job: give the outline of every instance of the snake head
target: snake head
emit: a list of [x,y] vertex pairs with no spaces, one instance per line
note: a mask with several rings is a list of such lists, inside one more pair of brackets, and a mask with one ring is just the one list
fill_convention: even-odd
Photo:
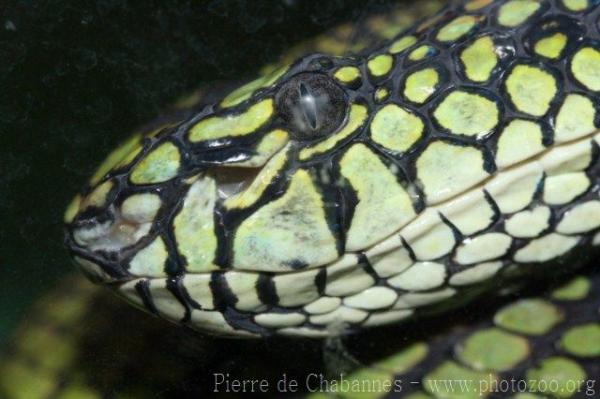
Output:
[[[334,58],[316,54],[236,89],[217,103],[206,106],[178,121],[167,120],[135,135],[109,156],[94,175],[84,193],[73,201],[65,216],[67,245],[79,266],[93,280],[118,286],[142,279],[153,281],[180,280],[193,276],[216,278],[243,278],[255,281],[273,275],[289,273],[309,273],[306,277],[296,276],[316,300],[323,285],[318,276],[321,267],[341,260],[347,249],[356,250],[372,244],[376,237],[363,240],[354,233],[348,238],[349,218],[357,197],[344,182],[350,169],[359,167],[356,163],[340,168],[340,155],[347,144],[364,139],[369,108],[374,102],[371,77],[361,75],[366,60],[358,58]],[[279,303],[286,303],[284,291],[278,288],[272,293]],[[238,299],[241,294],[228,283],[228,290]],[[214,297],[210,283],[202,295]],[[261,298],[255,306],[264,307],[268,299]],[[361,144],[356,155],[368,149]]]

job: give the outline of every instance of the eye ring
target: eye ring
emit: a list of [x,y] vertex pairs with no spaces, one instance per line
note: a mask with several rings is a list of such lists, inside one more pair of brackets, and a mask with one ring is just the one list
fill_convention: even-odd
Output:
[[347,100],[345,92],[327,75],[320,73],[312,73],[306,72],[294,76],[287,82],[282,85],[275,97],[276,107],[281,118],[286,125],[292,137],[297,140],[304,141],[321,138],[337,130],[342,124],[346,116],[347,108]]

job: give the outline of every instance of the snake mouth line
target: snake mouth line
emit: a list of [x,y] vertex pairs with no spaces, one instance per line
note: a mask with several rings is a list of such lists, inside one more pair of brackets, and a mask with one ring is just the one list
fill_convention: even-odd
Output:
[[[549,185],[549,178],[566,173],[579,173],[597,163],[597,147],[600,142],[600,134],[595,132],[580,139],[558,145],[540,155],[502,171],[495,176],[457,196],[426,209],[402,228],[384,240],[361,252],[347,253],[335,262],[308,269],[275,273],[238,269],[216,270],[202,273],[190,272],[167,278],[148,275],[133,276],[129,273],[121,278],[107,277],[105,270],[87,259],[79,260],[81,266],[87,273],[112,284],[120,294],[140,306],[173,321],[204,331],[220,335],[253,337],[274,334],[321,336],[341,334],[355,329],[404,319],[438,305],[446,299],[479,292],[491,277],[510,270],[524,269],[528,265],[559,259],[576,246],[591,244],[591,237],[557,221],[530,238],[510,236],[510,218],[499,215],[509,213],[510,206],[525,194],[531,200],[549,201],[539,191]],[[485,205],[496,214],[490,218],[491,227],[468,237],[463,234],[465,215],[470,219],[479,218],[477,210]],[[583,204],[597,204],[597,189],[589,191],[578,200]],[[564,214],[559,206],[554,212]],[[593,234],[597,228],[593,226],[589,228]],[[472,252],[471,245],[479,249]]]

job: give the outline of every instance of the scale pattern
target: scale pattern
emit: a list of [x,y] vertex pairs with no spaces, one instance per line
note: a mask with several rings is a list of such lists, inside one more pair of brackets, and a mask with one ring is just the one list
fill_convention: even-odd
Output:
[[391,350],[387,348],[357,346],[355,355],[364,362],[375,353],[379,354],[364,366],[324,386],[331,396],[320,393],[308,397],[355,397],[384,398],[401,397],[410,399],[443,398],[547,398],[595,397],[599,391],[597,376],[600,372],[600,298],[597,288],[599,280],[597,272],[576,276],[561,286],[550,289],[543,293],[532,294],[510,301],[480,320],[454,323],[450,329],[433,337],[411,339]]
[[[416,321],[405,329],[400,326],[369,330],[344,338],[349,365],[341,368],[325,364],[320,354],[323,349],[319,340],[277,339],[258,341],[201,338],[136,311],[105,290],[100,290],[73,275],[49,294],[41,298],[16,332],[7,350],[0,357],[0,396],[8,399],[85,398],[210,397],[215,387],[213,375],[226,369],[232,379],[268,379],[272,398],[278,396],[276,386],[283,373],[299,382],[299,391],[311,399],[328,398],[481,398],[593,398],[600,390],[597,378],[600,372],[600,312],[599,271],[597,261],[592,268],[570,278],[558,286],[542,284],[543,289],[486,301],[447,316]],[[119,320],[119,329],[115,331],[115,320]]]
[[[33,399],[37,398],[200,397],[212,390],[212,385],[201,378],[225,366],[236,377],[247,378],[249,374],[269,378],[274,385],[282,372],[304,363],[311,373],[322,371],[312,355],[319,341],[287,341],[241,342],[201,340],[127,309],[104,291],[96,290],[78,280],[68,280],[49,296],[44,297],[28,316],[0,360],[0,397]],[[577,277],[564,287],[541,295],[526,295],[498,310],[481,303],[436,319],[407,321],[408,325],[363,331],[349,337],[352,353],[362,366],[345,379],[353,383],[399,380],[419,382],[414,385],[403,384],[404,392],[387,394],[364,392],[358,395],[336,391],[333,397],[396,397],[423,398],[471,397],[458,386],[432,385],[434,380],[469,379],[476,385],[523,378],[559,383],[554,390],[550,384],[543,392],[529,384],[517,398],[558,397],[590,397],[598,393],[598,385],[589,386],[598,375],[599,283],[597,271]],[[558,234],[578,237],[595,221],[587,203],[597,198],[597,166],[592,167],[598,148],[592,143],[591,152],[582,144],[581,156],[565,157],[552,174],[545,173],[529,204],[519,211],[500,214],[496,208],[486,212],[486,204],[473,208],[478,221],[497,216],[490,232],[512,236],[511,257],[525,239],[540,238],[569,218],[577,223],[564,222]],[[161,139],[160,127],[174,127],[202,108],[198,106],[172,115],[136,135],[104,163],[83,196],[78,198],[65,217],[68,225],[93,208],[102,208],[121,194],[120,207],[125,214],[140,218],[145,216],[140,210],[160,208],[163,214],[174,192],[168,184],[130,185],[117,172],[127,175],[129,163],[137,164]],[[572,33],[556,26],[530,41],[543,66],[559,65],[561,72],[580,76],[578,81],[565,81],[564,93],[582,95],[569,100],[572,113],[565,111],[562,121],[566,133],[596,126],[585,96],[595,104],[594,51],[584,50],[571,73],[568,65],[576,47],[566,45]],[[134,255],[143,245],[109,259],[79,250],[81,264],[90,274],[117,282],[136,276],[151,280],[153,274],[180,276],[174,269],[163,269],[160,240],[171,257],[175,252],[170,233],[160,229],[159,223],[170,223],[171,216],[148,217],[153,237],[161,237],[146,258],[130,264],[121,260]],[[371,112],[369,120],[371,131],[386,128],[385,117],[401,116],[414,133],[420,128],[417,119],[411,117],[412,104],[425,104],[438,85],[439,75],[434,67],[406,76],[402,87],[391,76],[372,86],[371,94],[377,104],[396,103],[380,113],[378,129]],[[558,141],[557,118],[549,114],[540,119],[525,116],[509,124],[501,121],[503,145],[495,137],[497,130],[484,140],[497,140],[491,148],[497,168],[505,168],[547,145],[548,130]],[[505,260],[461,266],[442,258],[421,266],[431,276],[439,276],[440,264],[455,277],[444,276],[444,285],[458,287],[491,278],[499,267],[525,273],[525,269]],[[377,282],[371,288],[383,287],[381,280],[406,273],[418,262],[399,248],[365,258],[371,264],[359,267]],[[482,82],[493,72],[503,76],[497,60],[483,57],[491,46],[489,39],[475,39],[470,51],[463,51],[464,74],[472,82]],[[277,143],[287,141],[287,131],[280,129],[267,136],[257,136],[256,153],[246,167],[262,166],[276,151]],[[575,19],[595,12],[592,0],[568,0],[551,5],[556,13]],[[380,147],[361,138],[374,153],[386,148],[403,153],[419,140],[408,134],[402,142],[379,131]],[[503,20],[509,24],[539,9],[538,2],[512,0]],[[351,82],[367,73],[362,63],[335,68],[334,79]],[[414,49],[420,35],[406,34],[389,44],[388,51],[393,54]],[[299,310],[308,314],[323,308],[333,309],[341,305],[342,299],[326,296]],[[494,15],[495,6],[488,0],[475,0],[465,4],[466,11]],[[241,109],[257,86],[274,84],[282,75],[269,83],[258,83],[231,96],[249,95],[238,103]],[[350,283],[365,284],[365,275],[352,269],[344,273]],[[450,222],[464,230],[478,233],[476,224],[464,218]],[[471,392],[477,397],[508,397],[508,393],[487,390]],[[151,292],[145,305],[151,308],[160,295],[170,298],[171,292]],[[408,274],[399,282],[417,284],[421,274]],[[570,217],[568,204],[587,205]],[[589,243],[598,245],[597,229],[591,228],[587,236],[595,234]],[[247,297],[237,307],[258,305]],[[587,37],[597,31],[588,24],[583,36]],[[261,190],[246,198],[260,202]],[[102,183],[117,177],[118,194],[114,185]],[[233,276],[229,275],[228,285],[238,290]],[[185,153],[178,162],[187,162],[192,153]],[[565,261],[556,265],[559,269],[570,269]],[[171,168],[177,159],[171,148]],[[181,259],[187,271],[190,259]],[[549,265],[540,265],[537,269],[546,272]],[[490,293],[507,287],[502,283]],[[305,380],[306,374],[298,373],[298,379]],[[386,64],[387,56],[374,70]],[[378,264],[377,273],[371,271]]]
[[[567,272],[566,260],[575,252],[584,253],[600,241],[598,98],[600,83],[599,8],[591,2],[512,0],[462,2],[452,5],[371,52],[348,57],[310,55],[231,92],[221,101],[177,122],[161,126],[145,136],[137,135],[110,156],[93,178],[84,196],[77,197],[66,213],[68,245],[81,268],[95,280],[111,284],[129,300],[168,319],[214,334],[255,337],[274,334],[324,336],[395,322],[456,305],[500,285],[502,281],[550,271]],[[279,94],[292,85],[309,85],[314,76],[324,77],[328,107],[341,91],[345,116],[336,129],[308,138],[292,124],[299,108],[287,112]],[[323,124],[336,122],[326,114]]]

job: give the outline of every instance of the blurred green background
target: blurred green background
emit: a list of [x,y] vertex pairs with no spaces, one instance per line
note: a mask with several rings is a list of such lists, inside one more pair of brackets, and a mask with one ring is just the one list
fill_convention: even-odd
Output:
[[152,118],[164,107],[203,82],[244,78],[300,40],[310,37],[341,21],[358,19],[368,10],[384,6],[390,0],[270,0],[142,1],[99,0],[95,1],[4,1],[0,8],[0,340],[1,343],[32,301],[64,275],[74,270],[62,246],[62,213],[67,203],[107,153],[133,129]]

